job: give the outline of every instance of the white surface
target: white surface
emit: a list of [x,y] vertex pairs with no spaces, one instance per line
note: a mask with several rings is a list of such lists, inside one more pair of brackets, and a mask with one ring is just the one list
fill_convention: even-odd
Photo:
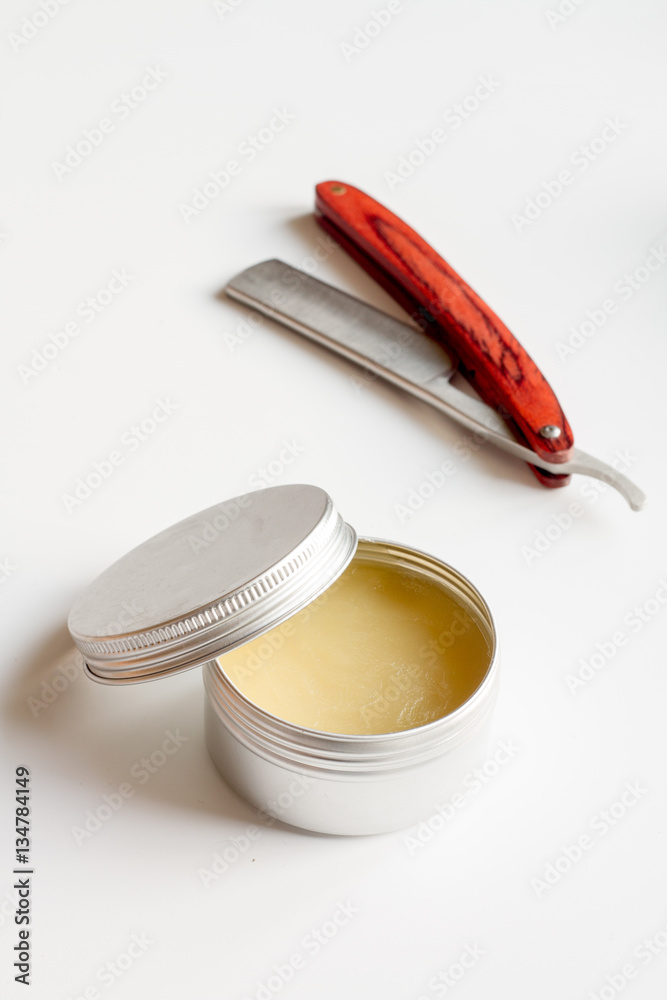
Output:
[[[226,4],[118,1],[67,4],[15,52],[9,36],[41,7],[10,0],[3,5],[5,98],[1,267],[3,283],[4,522],[3,673],[0,978],[4,998],[27,995],[13,980],[13,784],[16,765],[31,768],[33,794],[33,991],[42,1000],[98,995],[119,1000],[382,997],[386,1000],[623,996],[650,1000],[663,994],[667,973],[665,738],[665,599],[664,332],[666,267],[630,296],[613,285],[642,264],[665,230],[664,6],[656,0],[569,3],[572,13],[550,26],[558,2],[408,2],[362,52],[341,49],[384,3],[242,0]],[[273,481],[319,483],[360,532],[393,538],[435,552],[478,584],[497,616],[505,659],[493,741],[512,741],[520,750],[419,849],[402,834],[340,840],[267,827],[208,889],[198,874],[257,818],[218,778],[203,746],[201,680],[196,671],[159,684],[113,690],[76,676],[48,707],[37,704],[73,657],[64,622],[73,597],[112,560],[174,520],[258,484],[259,469],[277,461],[287,441],[299,452]],[[383,200],[429,238],[514,330],[555,386],[582,448],[606,460],[629,453],[629,472],[650,494],[648,510],[633,515],[620,497],[578,477],[567,490],[544,491],[522,465],[489,449],[456,464],[458,472],[406,522],[394,509],[454,452],[462,434],[437,414],[378,383],[359,390],[352,367],[266,322],[247,336],[244,311],[217,294],[236,270],[273,255],[299,266],[325,243],[311,216],[314,183],[337,176]],[[21,367],[77,314],[77,306],[124,267],[133,280],[91,324],[78,315],[80,333],[35,377],[21,378]],[[318,265],[316,274],[389,309],[395,306],[338,250]],[[241,173],[187,225],[179,210],[217,169],[236,157]],[[437,126],[447,138],[413,176],[391,189],[384,175]],[[574,182],[521,233],[511,217],[566,167]],[[115,128],[79,166],[58,180],[52,165],[106,116]],[[123,461],[91,497],[68,512],[62,498],[115,449]],[[72,830],[128,780],[134,793],[95,834],[78,845]],[[619,308],[571,357],[560,357],[556,347],[609,297]],[[573,695],[565,680],[619,630],[628,641]],[[552,888],[539,894],[533,882],[584,834],[592,845]],[[269,125],[276,107],[295,117],[251,163],[238,150],[246,137]],[[167,76],[130,115],[111,108],[156,66]],[[583,170],[576,150],[601,134],[609,117],[625,126],[603,154]],[[358,911],[317,954],[308,936],[348,901]],[[147,781],[138,762],[160,748],[169,729],[188,739]],[[482,76],[495,90],[459,128],[449,110],[473,92]],[[133,933],[152,942],[120,977],[98,971],[127,951]],[[643,789],[606,834],[598,814],[622,797],[627,781]],[[131,428],[151,413],[161,399],[177,408],[139,445]],[[305,962],[284,987],[262,994],[261,985],[297,953]],[[442,980],[470,944],[484,950],[455,986]],[[581,512],[558,537],[557,522],[576,501]],[[555,539],[531,556],[539,531]],[[635,606],[657,611],[635,626]]]

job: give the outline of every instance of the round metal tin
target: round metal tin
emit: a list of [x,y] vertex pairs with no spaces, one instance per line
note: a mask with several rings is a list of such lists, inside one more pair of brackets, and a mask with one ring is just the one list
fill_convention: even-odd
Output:
[[410,572],[439,584],[476,620],[488,643],[488,667],[476,690],[458,708],[434,721],[415,728],[380,734],[336,734],[295,725],[262,709],[233,684],[224,670],[224,659],[207,663],[203,671],[206,694],[206,740],[213,762],[230,786],[261,813],[294,826],[322,833],[354,835],[378,833],[404,828],[438,811],[436,802],[446,800],[460,790],[463,779],[487,753],[492,713],[498,692],[499,663],[496,627],[491,612],[481,594],[460,572],[433,556],[398,543],[362,537],[354,559]]
[[350,563],[357,546],[356,532],[343,520],[326,492],[312,485],[277,486],[237,497],[198,513],[174,525],[138,546],[102,573],[77,600],[69,616],[69,630],[84,659],[89,676],[103,683],[128,683],[154,679],[203,664],[260,635],[286,620],[325,591]]

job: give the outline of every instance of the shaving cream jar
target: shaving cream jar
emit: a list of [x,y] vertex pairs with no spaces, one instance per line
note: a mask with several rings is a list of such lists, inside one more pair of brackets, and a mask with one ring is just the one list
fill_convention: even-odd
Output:
[[[493,618],[482,596],[462,574],[433,556],[394,542],[357,537],[322,489],[307,484],[274,487],[232,499],[179,522],[135,548],[99,576],[72,607],[68,626],[92,680],[112,685],[158,679],[192,667],[204,666],[206,744],[216,767],[231,787],[262,813],[303,829],[336,834],[368,834],[404,828],[433,813],[436,802],[460,788],[464,775],[483,757],[489,721],[498,686],[497,638]],[[130,600],[142,610],[125,631],[120,613]]]

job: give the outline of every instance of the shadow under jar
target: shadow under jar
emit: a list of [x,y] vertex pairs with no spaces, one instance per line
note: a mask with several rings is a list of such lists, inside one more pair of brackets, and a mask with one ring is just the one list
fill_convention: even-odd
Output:
[[[370,834],[405,828],[434,812],[438,801],[458,790],[466,773],[483,757],[498,683],[497,639],[492,615],[480,594],[465,577],[435,557],[393,542],[357,537],[323,490],[313,486],[279,486],[235,498],[178,523],[132,551],[100,576],[73,607],[68,624],[91,677],[108,685],[150,680],[204,663],[207,747],[217,768],[232,788],[262,813],[303,829],[332,834]],[[118,630],[116,609],[131,602],[142,610],[126,631]]]

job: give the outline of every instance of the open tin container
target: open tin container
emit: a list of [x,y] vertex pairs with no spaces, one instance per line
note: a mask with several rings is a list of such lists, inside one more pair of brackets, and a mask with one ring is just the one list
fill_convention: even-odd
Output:
[[[138,546],[102,573],[79,598],[69,615],[69,630],[84,659],[89,678],[111,685],[155,680],[196,666],[204,666],[207,747],[219,772],[239,795],[267,815],[303,829],[332,834],[370,834],[405,828],[434,812],[437,802],[459,789],[466,773],[482,759],[498,683],[497,637],[493,618],[482,596],[464,576],[434,557],[401,544],[369,538],[359,539],[321,488],[307,485],[277,486],[229,500],[183,520]],[[372,735],[332,733],[297,725],[260,708],[240,691],[225,673],[224,656],[232,650],[272,631],[328,590],[353,560],[406,571],[441,587],[475,620],[488,646],[488,667],[470,696],[456,710],[420,727]],[[140,609],[128,630],[118,625],[129,602]]]

